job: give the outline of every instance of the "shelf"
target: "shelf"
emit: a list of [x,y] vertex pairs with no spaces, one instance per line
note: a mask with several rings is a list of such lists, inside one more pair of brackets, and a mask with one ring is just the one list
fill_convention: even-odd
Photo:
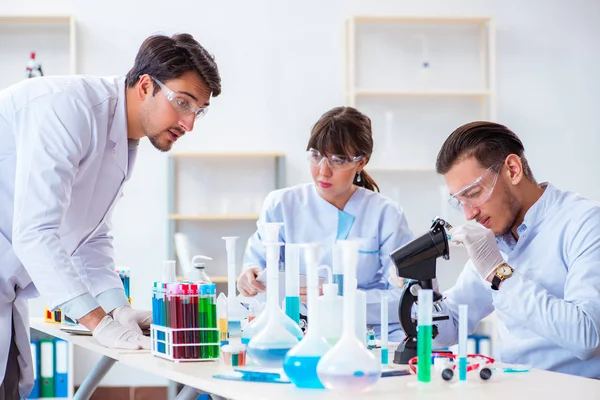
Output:
[[22,15],[18,16],[0,16],[0,23],[62,23],[66,24],[71,23],[73,17],[64,15],[48,16],[27,16]]
[[486,97],[491,96],[491,92],[487,90],[479,91],[476,90],[472,91],[454,91],[450,90],[432,91],[400,91],[378,90],[357,90],[355,93],[356,96],[373,97],[379,96],[390,97]]
[[259,219],[259,214],[169,214],[168,218],[171,220],[199,220],[204,221],[235,220],[254,220],[254,221]]
[[490,17],[455,16],[405,16],[367,15],[355,16],[351,18],[355,22],[388,22],[395,23],[393,22],[404,23],[474,23],[483,24],[491,21]]
[[[211,281],[214,283],[227,283],[228,281],[228,277],[226,276],[210,276]],[[183,276],[178,276],[177,279],[179,281],[184,281],[186,278]],[[236,280],[237,282],[237,277]]]
[[249,153],[237,152],[239,153],[233,152],[232,153],[226,152],[217,152],[213,153],[209,152],[175,152],[168,155],[175,158],[192,157],[212,157],[216,158],[221,157],[236,157],[251,158],[255,157],[262,158],[279,157],[283,157],[285,153],[262,153],[258,152],[254,153],[250,152]]
[[414,172],[433,173],[437,173],[434,168],[425,167],[421,167],[415,166],[417,167],[400,167],[396,168],[392,167],[388,168],[384,167],[380,168],[377,167],[373,168],[365,167],[365,171],[368,173],[382,173],[405,172]]

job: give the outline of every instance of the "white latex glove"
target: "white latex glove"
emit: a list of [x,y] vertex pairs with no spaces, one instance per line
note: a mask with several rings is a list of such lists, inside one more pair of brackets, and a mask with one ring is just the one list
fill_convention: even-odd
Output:
[[149,329],[152,322],[152,312],[150,311],[136,310],[129,306],[120,306],[113,310],[111,313],[114,320],[123,326],[130,329],[139,334],[142,335],[142,329]]
[[242,272],[238,278],[237,287],[238,290],[242,295],[250,297],[254,296],[258,293],[266,290],[265,286],[260,282],[255,279],[262,270],[260,267],[251,267]]
[[403,287],[405,282],[404,280],[405,279],[398,276],[396,267],[393,264],[390,268],[390,270],[388,278],[388,283],[392,286],[396,287],[401,288]]
[[151,345],[150,338],[137,333],[123,326],[114,320],[110,315],[106,315],[92,332],[93,337],[103,346],[110,348],[129,349],[133,350],[144,349],[150,349]]
[[468,224],[454,228],[450,231],[451,239],[453,243],[464,245],[471,260],[482,277],[487,280],[490,275],[495,271],[496,267],[505,262],[499,250],[494,233],[490,230],[480,225]]

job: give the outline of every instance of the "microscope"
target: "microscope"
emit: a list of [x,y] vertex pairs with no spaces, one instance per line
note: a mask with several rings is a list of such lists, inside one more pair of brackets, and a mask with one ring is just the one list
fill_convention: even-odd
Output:
[[[393,362],[397,364],[408,364],[409,360],[417,355],[417,321],[412,318],[412,312],[413,304],[417,301],[419,289],[433,289],[433,280],[436,276],[436,259],[440,257],[449,260],[449,250],[447,229],[452,227],[444,220],[436,216],[430,228],[426,233],[392,252],[390,256],[397,270],[398,276],[410,280],[403,289],[399,305],[399,317],[401,326],[406,335],[406,337],[396,350]],[[434,311],[441,312],[442,295],[434,291],[433,296]],[[448,320],[448,316],[434,314],[433,321]],[[438,335],[437,326],[433,324],[433,339]]]

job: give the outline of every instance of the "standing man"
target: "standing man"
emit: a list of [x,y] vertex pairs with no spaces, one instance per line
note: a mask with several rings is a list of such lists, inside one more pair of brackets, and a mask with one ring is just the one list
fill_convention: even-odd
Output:
[[495,355],[503,362],[530,365],[535,368],[588,377],[600,378],[600,204],[573,193],[563,191],[547,183],[537,183],[525,157],[522,141],[505,126],[489,122],[473,122],[456,129],[445,142],[438,155],[436,168],[438,173],[443,174],[451,193],[450,204],[463,211],[468,219],[479,223],[460,226],[450,231],[453,242],[464,245],[470,258],[454,287],[445,293],[445,308],[451,319],[438,324],[440,333],[435,342],[442,347],[458,342],[458,305],[469,305],[469,332],[473,332],[481,320],[494,311],[497,315],[499,343],[494,343]]
[[131,349],[150,348],[149,338],[143,336],[140,328],[147,328],[151,322],[151,312],[135,311],[130,307],[115,267],[109,218],[116,202],[120,198],[124,182],[130,178],[134,164],[139,140],[146,136],[157,150],[165,152],[183,135],[193,129],[195,121],[207,112],[211,97],[221,93],[220,75],[213,57],[188,33],[172,36],[151,36],[142,43],[133,66],[125,78],[101,78],[85,76],[47,77],[30,79],[0,92],[0,327],[0,400],[17,398],[27,396],[34,384],[29,339],[27,299],[41,294],[50,309],[61,308],[64,313],[87,327],[99,343],[107,347]]

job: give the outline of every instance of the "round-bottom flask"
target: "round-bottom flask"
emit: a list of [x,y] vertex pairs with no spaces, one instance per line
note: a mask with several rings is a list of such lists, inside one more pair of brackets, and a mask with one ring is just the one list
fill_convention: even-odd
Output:
[[[264,327],[254,336],[248,341],[247,352],[254,362],[259,365],[264,367],[273,368],[281,367],[287,352],[299,342],[298,338],[289,332],[285,322],[287,318],[292,322],[279,308],[275,303],[274,307],[267,305],[267,309],[263,311],[265,322]],[[297,329],[301,329],[296,325]]]
[[381,367],[379,362],[376,358],[364,345],[358,338],[346,336],[337,343],[332,350],[324,355],[318,365],[317,370],[318,377],[325,387],[329,389],[336,390],[354,392],[360,392],[369,390],[380,379],[381,373]]
[[344,291],[343,306],[344,316],[342,337],[333,348],[322,357],[317,367],[317,373],[320,380],[327,389],[354,392],[366,391],[373,387],[380,378],[381,374],[381,365],[372,352],[367,349],[364,342],[366,337],[360,341],[356,334],[356,293],[357,289],[356,270],[358,258],[359,243],[352,241],[340,241],[343,250],[342,257],[345,269],[344,274]]

